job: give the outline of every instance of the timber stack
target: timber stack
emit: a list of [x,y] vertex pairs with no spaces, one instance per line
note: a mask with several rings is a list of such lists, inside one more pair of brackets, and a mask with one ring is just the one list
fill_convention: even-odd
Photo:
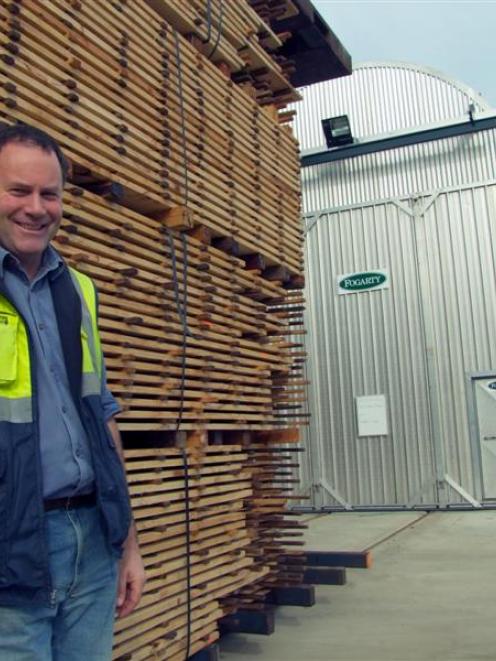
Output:
[[118,418],[124,441],[131,496],[147,573],[144,597],[136,612],[116,624],[115,659],[186,659],[218,638],[218,620],[241,609],[261,609],[272,588],[288,583],[279,561],[290,546],[300,545],[301,526],[287,510],[300,425],[305,424],[303,357],[297,338],[302,334],[303,277],[298,148],[287,124],[292,115],[285,106],[300,97],[287,81],[292,64],[275,54],[287,35],[275,35],[267,21],[297,11],[291,1],[197,0],[83,0],[0,0],[1,40],[0,72],[2,121],[28,123],[49,131],[61,144],[72,165],[64,197],[64,217],[56,246],[70,263],[92,277],[100,291],[100,326],[109,386],[123,408]]

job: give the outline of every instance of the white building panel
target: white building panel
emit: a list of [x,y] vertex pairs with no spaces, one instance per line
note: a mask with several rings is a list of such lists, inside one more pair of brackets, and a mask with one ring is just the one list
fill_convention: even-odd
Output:
[[[480,437],[476,414],[470,412],[471,380],[481,374],[496,374],[496,165],[496,130],[456,137],[306,168],[303,173],[303,199],[306,227],[308,362],[310,412],[312,416],[306,439],[307,457],[302,459],[301,478],[315,505],[341,507],[455,505],[478,506],[487,499],[483,481]],[[349,115],[355,137],[365,137],[468,116],[469,105],[475,113],[488,111],[488,105],[469,89],[434,72],[410,66],[375,64],[360,66],[353,76],[306,89],[296,128],[304,149],[325,148],[319,120],[330,116]],[[388,273],[388,287],[342,295],[335,284],[342,274]],[[382,433],[366,435],[359,425],[356,402],[381,396],[384,400]]]

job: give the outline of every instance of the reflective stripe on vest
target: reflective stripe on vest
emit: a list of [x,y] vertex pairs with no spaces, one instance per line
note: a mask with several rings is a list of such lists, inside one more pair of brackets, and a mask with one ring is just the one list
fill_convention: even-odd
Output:
[[30,360],[28,338],[26,329],[17,311],[5,297],[0,294],[0,421],[5,421],[17,423],[32,422],[32,392]]
[[96,292],[93,283],[89,277],[72,268],[69,268],[74,283],[82,302],[81,338],[82,350],[82,384],[81,393],[82,397],[101,393],[102,364],[102,354],[97,321],[97,309]]
[[[24,322],[15,308],[4,296],[0,296],[0,421],[15,423],[32,423],[32,400],[31,361],[28,336]],[[75,270],[69,270],[82,303],[81,340],[83,369],[81,391],[82,397],[101,393],[102,355],[97,323],[96,293],[91,279]]]

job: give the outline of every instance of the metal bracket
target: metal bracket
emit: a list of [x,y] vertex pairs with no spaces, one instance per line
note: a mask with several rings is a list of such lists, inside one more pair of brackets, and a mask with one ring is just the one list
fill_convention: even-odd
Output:
[[339,495],[337,491],[332,487],[328,483],[324,478],[320,478],[319,485],[334,499],[341,505],[342,505],[344,509],[348,511],[352,511],[352,506],[346,501],[345,501],[343,497]]
[[437,199],[441,193],[438,191],[431,194],[427,198],[424,195],[415,199],[413,212],[412,215],[419,218],[424,216],[428,210]]
[[474,508],[481,509],[481,503],[474,498],[464,489],[447,474],[444,474],[444,481],[465,500],[471,504]]

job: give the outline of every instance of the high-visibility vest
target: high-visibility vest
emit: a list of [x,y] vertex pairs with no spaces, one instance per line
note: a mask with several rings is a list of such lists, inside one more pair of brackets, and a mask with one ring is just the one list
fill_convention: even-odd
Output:
[[[0,421],[24,423],[32,421],[32,398],[31,365],[28,334],[23,320],[13,305],[4,296],[0,294],[0,345],[2,352],[0,363]],[[101,393],[102,361],[102,353],[98,329],[96,292],[93,283],[89,277],[72,268],[70,270],[74,285],[81,299],[82,307],[81,330],[82,370],[81,397]]]
[[[22,317],[8,297],[4,284],[0,278],[0,605],[48,604],[52,590],[42,495],[42,472],[40,459],[37,392],[44,385],[37,382],[36,357],[32,351],[29,332]],[[93,464],[97,502],[108,543],[117,556],[122,550],[122,545],[128,533],[131,517],[131,512],[124,469],[105,420],[101,397],[102,355],[97,324],[97,294],[92,282],[87,276],[66,267],[50,284],[54,307],[71,395],[86,431]]]

